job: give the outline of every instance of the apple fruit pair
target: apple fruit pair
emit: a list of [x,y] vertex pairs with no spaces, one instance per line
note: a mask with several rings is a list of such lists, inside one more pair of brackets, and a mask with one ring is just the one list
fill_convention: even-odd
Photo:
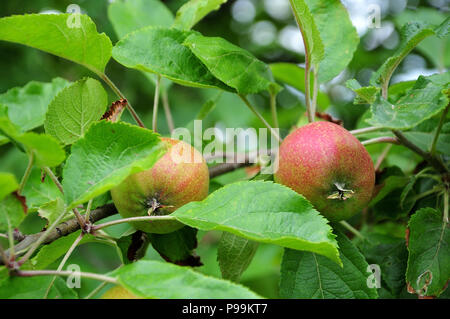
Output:
[[[162,141],[167,144],[169,150],[150,169],[131,175],[111,191],[112,200],[121,216],[125,218],[132,217],[154,215],[168,215],[180,207],[192,201],[199,201],[207,197],[209,189],[209,173],[207,165],[201,154],[190,145],[182,141],[162,137]],[[135,228],[145,232],[163,234],[175,231],[184,226],[181,222],[170,220],[160,220],[156,221],[145,221],[132,223]]]
[[279,166],[274,176],[274,181],[289,187],[309,200],[317,210],[330,221],[340,221],[351,217],[362,210],[368,203],[372,197],[375,181],[375,171],[371,157],[363,145],[348,131],[342,127],[330,122],[314,122],[297,129],[286,137],[280,146],[278,157]]

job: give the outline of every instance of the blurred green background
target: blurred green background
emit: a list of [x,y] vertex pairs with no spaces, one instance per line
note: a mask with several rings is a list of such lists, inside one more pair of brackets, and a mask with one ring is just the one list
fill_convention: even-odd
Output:
[[[345,87],[345,81],[354,77],[363,85],[367,85],[371,75],[399,45],[399,27],[409,21],[424,21],[438,25],[449,13],[449,2],[445,0],[343,0],[362,40],[350,66],[332,81],[320,88],[329,96],[332,105],[325,111],[342,120],[347,129],[354,129],[367,107],[353,104],[353,93]],[[248,50],[266,63],[281,62],[304,63],[304,51],[299,32],[290,10],[288,0],[230,0],[217,11],[209,15],[194,28],[208,36],[220,36]],[[216,99],[216,107],[203,121],[203,128],[215,127],[221,130],[228,127],[233,128],[261,127],[261,124],[236,96],[226,93],[220,94],[212,89],[198,89],[183,87],[175,84],[171,86],[168,96],[176,127],[186,127],[194,119],[204,103],[210,99]],[[0,94],[15,86],[22,86],[32,80],[47,82],[58,76],[74,82],[84,76],[96,76],[79,65],[33,49],[10,43],[0,42]],[[107,7],[111,1],[103,0],[20,0],[2,0],[0,4],[0,17],[16,14],[65,12],[68,5],[76,4],[93,19],[99,31],[107,34],[114,44],[118,39],[107,16]],[[131,102],[147,126],[151,126],[154,86],[141,72],[126,69],[111,59],[105,71]],[[243,276],[242,282],[264,297],[276,297],[282,248],[270,245],[260,245],[254,260]],[[450,53],[447,46],[440,46],[430,37],[406,58],[393,77],[393,83],[415,79],[420,75],[428,75],[449,66]],[[77,248],[67,264],[78,264],[83,271],[104,273],[113,269],[121,263],[114,247],[97,243],[90,243]],[[286,135],[292,126],[305,121],[304,94],[291,87],[286,87],[277,97],[282,136]],[[200,232],[197,252],[205,266],[197,269],[206,274],[221,277],[216,258],[216,251],[220,233],[213,232],[205,233]],[[9,145],[2,145],[0,149],[0,170],[14,172],[20,180],[27,162],[26,156]],[[412,171],[418,160],[410,151],[395,146],[386,165],[397,165],[405,172]],[[380,5],[382,18],[381,28],[375,29],[368,28],[368,8],[370,4]],[[269,96],[257,95],[250,98],[266,118],[270,120]],[[34,214],[30,214],[22,230],[26,233],[38,232],[45,224]],[[246,178],[245,170],[241,170],[213,181],[219,185]],[[98,283],[86,279],[79,291],[81,297],[87,295]],[[164,136],[169,133],[164,114],[161,110],[158,117],[158,129]],[[168,0],[163,2],[174,12],[187,1],[183,0]],[[382,151],[383,147],[375,145],[368,148],[374,158]],[[162,260],[153,249],[149,248],[145,258]],[[125,231],[127,226],[117,226],[111,233]],[[107,86],[110,103],[117,99]],[[126,111],[121,119],[132,122]]]

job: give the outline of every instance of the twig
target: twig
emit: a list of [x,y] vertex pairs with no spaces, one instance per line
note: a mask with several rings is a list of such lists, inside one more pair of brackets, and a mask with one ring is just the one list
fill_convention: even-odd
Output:
[[132,106],[129,101],[109,78],[106,74],[102,73],[103,74],[98,74],[113,91],[122,99],[128,100],[127,101],[127,108],[136,122],[140,127],[145,127],[145,126]]
[[[64,256],[63,259],[59,265],[57,269],[58,272],[60,272],[64,266],[70,256],[74,250],[78,245],[82,239],[84,235],[83,231],[76,239],[71,246]],[[56,281],[56,276],[54,276],[51,282],[48,287],[43,299],[47,299],[47,298],[52,286],[53,286],[55,279]]]
[[169,132],[172,133],[175,127],[172,115],[170,108],[169,98],[168,95],[167,88],[165,88],[162,93],[162,98],[163,106],[167,123],[168,124]]
[[153,216],[144,216],[125,218],[104,223],[103,224],[95,225],[92,227],[93,231],[96,231],[101,229],[107,227],[124,223],[138,222],[145,221],[169,220],[175,220],[175,217],[168,215],[157,215]]
[[385,129],[381,127],[365,127],[367,128],[363,128],[350,131],[350,133],[356,136],[356,135],[360,135],[363,134],[377,131]]
[[447,115],[449,111],[450,107],[450,105],[449,103],[443,112],[443,113],[441,116],[440,121],[436,130],[436,132],[434,136],[430,150],[431,157],[432,156],[434,156],[436,151],[437,142]]
[[360,142],[364,145],[369,145],[381,143],[387,143],[396,144],[400,144],[398,140],[398,139],[391,137],[379,137],[375,138]]
[[345,221],[340,221],[340,224],[343,226],[352,233],[356,236],[363,240],[365,239],[363,235],[356,229],[347,222]]
[[443,219],[444,223],[448,224],[449,222],[449,191],[447,188],[444,193],[444,208]]
[[377,171],[380,169],[380,168],[384,160],[387,156],[389,152],[393,145],[394,144],[387,144],[383,151],[378,158],[376,163],[374,167],[376,172]]
[[239,95],[239,96],[247,106],[263,123],[269,130],[274,137],[281,143],[281,139],[277,132],[274,130],[264,118],[250,103],[245,96],[241,95]]
[[78,274],[80,277],[90,279],[116,284],[119,282],[114,278],[103,275],[93,273],[81,272],[64,271],[44,270],[20,270],[15,273],[18,276],[22,277],[43,276],[52,276],[52,275],[69,277]]
[[[80,226],[76,218],[74,218],[60,224],[48,233],[43,240],[41,244],[47,244],[72,233],[79,230]],[[100,220],[118,213],[114,205],[112,204],[108,204],[100,208],[93,210],[90,215],[90,222],[94,223]],[[25,250],[40,239],[45,232],[41,232],[35,234],[25,235],[22,241],[16,245],[16,249],[18,253]],[[5,262],[0,257],[0,264]],[[9,251],[6,251],[6,255],[9,256]]]
[[276,96],[278,95],[274,94],[276,93],[270,92],[270,103],[272,118],[272,122],[275,128],[279,128],[278,117],[277,113]]
[[245,162],[243,163],[227,163],[219,164],[210,168],[209,171],[210,178],[213,178],[235,170],[244,167],[254,165],[254,163]]
[[401,143],[401,144],[408,148],[422,157],[433,167],[439,172],[443,174],[448,174],[450,173],[448,168],[440,159],[433,155],[424,151],[417,146],[411,142],[399,131],[393,130],[394,136],[395,134]]
[[19,186],[18,193],[19,194],[21,194],[28,179],[30,175],[34,162],[34,153],[31,151],[29,154],[28,164],[21,181]]
[[152,126],[152,130],[155,132],[157,132],[157,119],[159,100],[159,94],[160,88],[161,76],[159,75],[157,75],[157,79],[155,85],[154,102],[153,107]]

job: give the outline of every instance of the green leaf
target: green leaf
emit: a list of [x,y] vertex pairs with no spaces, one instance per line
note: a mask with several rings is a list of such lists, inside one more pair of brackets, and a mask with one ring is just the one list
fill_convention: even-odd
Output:
[[176,210],[172,215],[181,222],[190,226],[204,230],[223,230],[254,241],[274,244],[294,249],[311,251],[325,256],[337,263],[341,264],[336,242],[326,219],[319,214],[303,196],[286,187],[272,182],[254,181],[247,181],[230,184],[212,193],[203,201],[190,203]]
[[359,84],[357,80],[353,79],[346,81],[346,84],[347,87],[355,92],[357,96],[355,99],[354,104],[373,104],[376,100],[377,96],[380,92],[380,88],[373,86],[363,87]]
[[[305,70],[297,65],[292,63],[279,62],[270,64],[271,69],[274,77],[277,81],[284,83],[304,93],[305,91]],[[320,91],[318,93],[318,109],[321,111],[325,110],[330,104],[330,101],[327,94]],[[314,75],[311,77],[314,78]]]
[[58,94],[49,105],[44,124],[46,133],[50,134],[66,145],[74,142],[84,135],[91,123],[99,120],[104,113],[108,103],[107,94],[100,82],[91,78],[84,78],[68,86],[58,93]]
[[[409,131],[404,133],[405,137],[413,143],[420,148],[424,150],[429,150],[435,136],[435,132],[421,132]],[[440,133],[436,146],[436,150],[446,156],[450,156],[450,133]]]
[[72,212],[71,210],[65,210],[65,205],[63,199],[59,197],[56,198],[56,199],[50,202],[43,204],[40,208],[39,206],[38,212],[41,217],[47,219],[48,221],[48,225],[50,225],[54,223],[63,213],[64,215],[60,221],[62,222],[69,219],[73,217]]
[[[43,299],[53,277],[49,276],[21,277],[16,276],[0,282],[0,299]],[[75,290],[68,288],[65,280],[59,277],[57,277],[54,284],[49,292],[48,299],[77,299],[78,296]]]
[[119,283],[136,295],[148,298],[176,299],[187,298],[191,299],[222,298],[236,298],[255,299],[260,297],[246,288],[237,284],[204,275],[187,268],[157,261],[138,261],[138,262],[127,265],[119,269],[115,272],[117,276]]
[[13,229],[18,227],[24,219],[26,215],[25,214],[23,207],[21,203],[17,197],[11,194],[12,195],[7,195],[4,199],[0,201],[0,231],[4,232],[9,230],[10,228]]
[[435,30],[433,26],[418,22],[413,22],[405,25],[401,31],[402,37],[402,41],[400,46],[396,53],[388,59],[386,61],[372,76],[371,81],[372,85],[379,85],[382,87],[387,87],[391,78],[393,73],[403,60],[421,41],[430,36],[435,34]]
[[[438,68],[443,70],[445,67],[450,65],[450,51],[447,49],[450,44],[450,38],[444,38],[440,39],[436,36],[430,36],[422,41],[416,48],[420,52]],[[406,10],[395,17],[394,21],[399,28],[408,23],[415,22],[430,23],[437,25],[444,21],[446,14],[433,8],[419,7],[412,10]]]
[[174,20],[172,12],[159,0],[119,0],[111,3],[108,8],[108,17],[111,22],[118,37],[122,38],[129,33],[148,26],[157,26],[170,27]]
[[408,249],[409,253],[407,270],[406,275],[406,280],[416,292],[419,296],[439,296],[450,279],[450,227],[448,223],[444,223],[442,216],[439,212],[432,208],[422,208],[413,215],[409,222],[409,240]]
[[376,195],[370,202],[369,207],[371,207],[375,205],[383,199],[389,194],[393,191],[397,189],[402,188],[409,182],[409,178],[405,176],[388,176],[381,184],[376,186],[380,188],[381,188]]
[[413,87],[408,91],[406,95],[402,97],[394,104],[389,102],[380,96],[371,107],[372,117],[366,121],[374,126],[390,128],[391,129],[409,129],[432,117],[442,111],[449,103],[448,93],[444,92],[450,88],[450,83],[449,79],[450,73],[434,75],[429,77],[420,76]]
[[365,238],[361,245],[361,251],[369,263],[380,265],[382,283],[395,297],[399,297],[400,292],[405,291],[406,280],[405,282],[405,276],[408,254],[406,246],[405,239],[376,233],[371,233],[367,234],[364,234]]
[[154,249],[166,260],[180,265],[199,266],[201,265],[199,258],[193,255],[193,251],[197,246],[197,230],[190,227],[184,227],[172,233],[164,234],[147,234]]
[[69,210],[100,195],[121,183],[129,175],[151,168],[154,164],[165,152],[164,144],[160,142],[158,135],[149,130],[124,123],[114,123],[102,121],[90,126],[84,137],[73,144],[71,154],[68,158],[64,167],[62,184],[65,192],[65,200]]
[[28,212],[34,212],[38,210],[38,208],[45,204],[57,199],[58,198],[62,198],[62,194],[57,187],[47,175],[42,183],[41,179],[42,173],[40,168],[34,167],[31,172],[26,184],[21,194],[26,197],[26,200],[28,208]]
[[190,0],[180,7],[176,14],[175,23],[174,21],[173,27],[184,30],[188,30],[190,29],[208,14],[212,11],[218,10],[223,3],[227,2],[227,0]]
[[0,201],[1,201],[8,195],[14,191],[18,189],[19,185],[16,180],[15,176],[13,174],[5,172],[0,172]]
[[[66,236],[60,238],[54,241],[47,245],[43,246],[38,252],[30,261],[29,265],[31,269],[38,270],[46,269],[59,259],[61,257],[65,255],[79,235],[80,235],[81,231],[78,231],[73,233]],[[85,234],[81,240],[78,245],[79,246],[83,244],[96,241],[95,237],[90,234]]]
[[217,247],[217,258],[223,278],[235,282],[239,282],[242,274],[249,266],[255,254],[258,247],[258,243],[249,240],[224,231]]
[[278,92],[280,89],[277,84],[273,82],[273,78],[269,67],[264,63],[256,58],[249,52],[219,37],[205,37],[197,33],[195,33],[186,38],[183,44],[187,46],[204,64],[214,76],[229,86],[235,89],[240,94],[244,95],[258,93],[264,91]]
[[[354,26],[353,26],[346,9],[340,0],[305,0],[312,15],[324,47],[324,55],[318,68],[318,79],[319,83],[328,82],[338,75],[351,62],[353,55],[359,44],[359,37]],[[316,45],[315,41],[312,45]]]
[[27,14],[0,18],[0,40],[13,42],[29,46],[81,64],[96,73],[103,73],[106,65],[110,58],[112,45],[110,40],[104,33],[99,34],[94,23],[87,15],[77,14]]
[[69,84],[67,80],[60,78],[55,78],[49,83],[32,81],[21,87],[15,87],[0,95],[0,103],[7,106],[7,114],[13,124],[20,128],[22,132],[30,130],[43,125],[48,106],[56,94]]
[[313,65],[317,68],[321,60],[323,60],[325,53],[325,48],[320,35],[318,28],[309,8],[306,0],[289,0],[295,17],[298,25],[302,34],[305,46],[306,58]]
[[343,265],[342,268],[328,259],[310,252],[302,252],[289,249],[285,250],[281,267],[280,296],[284,298],[345,299],[354,298],[356,299],[377,298],[377,292],[375,288],[369,288],[367,284],[368,278],[370,274],[367,270],[369,265],[359,251],[344,234],[338,232],[337,239],[340,249],[340,254]]
[[194,31],[183,31],[175,29],[169,29],[157,27],[148,27],[131,33],[120,40],[114,47],[112,53],[114,59],[121,64],[127,67],[158,74],[182,85],[197,87],[209,87],[227,90],[232,90],[215,78],[201,62],[183,43],[188,36],[194,33]]
[[53,167],[57,166],[63,162],[66,156],[64,150],[56,139],[49,135],[43,134],[39,134],[32,132],[27,132],[16,138],[16,140],[23,144],[28,151],[34,153],[35,157],[35,162],[37,166],[44,167]]

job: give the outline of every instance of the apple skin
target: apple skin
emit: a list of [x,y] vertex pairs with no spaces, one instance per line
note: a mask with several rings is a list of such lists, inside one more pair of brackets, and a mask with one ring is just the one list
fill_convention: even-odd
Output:
[[[163,137],[160,139],[168,145],[168,149],[165,155],[158,160],[152,168],[130,176],[118,186],[111,190],[112,199],[119,213],[123,218],[142,216],[148,216],[152,203],[156,201],[161,206],[150,215],[168,215],[180,207],[192,201],[200,201],[207,197],[209,189],[209,173],[207,165],[201,154],[189,144],[178,140]],[[133,226],[137,229],[145,232],[163,234],[172,232],[182,228],[183,224],[177,221],[145,221],[141,222],[134,222]],[[181,161],[179,156],[184,156],[185,160]]]
[[[363,145],[349,131],[338,125],[328,122],[314,122],[297,129],[286,137],[280,146],[279,153],[279,167],[274,176],[274,181],[289,187],[309,200],[320,213],[332,222],[348,219],[359,212],[366,206],[372,197],[375,181],[375,171],[371,157]],[[349,190],[347,198],[331,198],[338,190],[337,183],[344,189]]]
[[114,286],[105,292],[101,297],[101,299],[142,299],[144,298],[135,295],[131,292],[121,286]]

